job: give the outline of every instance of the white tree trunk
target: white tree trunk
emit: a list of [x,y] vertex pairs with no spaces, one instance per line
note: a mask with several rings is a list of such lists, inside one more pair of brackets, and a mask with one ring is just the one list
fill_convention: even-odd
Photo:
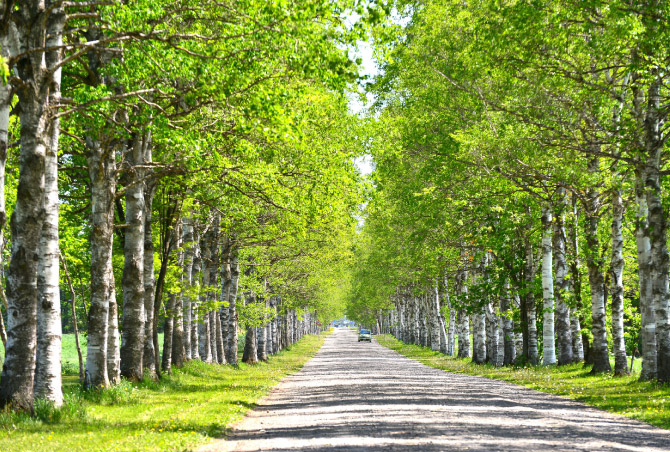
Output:
[[553,255],[556,274],[556,290],[555,294],[556,304],[556,309],[555,326],[558,339],[557,343],[558,347],[557,357],[558,365],[565,365],[573,363],[572,333],[570,323],[570,310],[567,304],[567,300],[569,289],[569,280],[567,276],[566,245],[565,216],[564,211],[566,207],[565,189],[559,188],[557,191],[559,199],[559,203],[553,224]]
[[430,339],[431,337],[431,349],[434,351],[439,351],[442,338],[444,334],[444,329],[440,327],[442,326],[441,318],[438,282],[436,279],[432,292],[429,296],[429,300],[431,303],[431,308],[429,312],[431,324]]
[[628,375],[628,366],[626,358],[626,350],[624,336],[624,294],[623,279],[624,263],[623,250],[624,244],[623,240],[622,225],[624,209],[621,190],[614,189],[612,195],[612,220],[611,231],[612,245],[610,265],[612,328],[613,349],[615,356],[615,366],[614,371],[615,375]]
[[[458,358],[465,358],[470,357],[470,335],[469,318],[465,310],[461,308],[458,311],[458,322],[459,326],[458,333]],[[468,295],[466,282],[467,274],[465,271],[460,271],[456,277],[456,289],[459,294],[461,304],[466,304]]]
[[[199,341],[200,307],[199,309],[198,298],[195,294],[190,301],[190,323],[191,329],[190,333],[191,351],[191,359],[200,359],[199,350],[200,350]],[[194,295],[200,286],[200,281],[202,266],[201,253],[199,236],[194,225],[193,250],[192,279],[192,287],[194,287]]]
[[236,308],[240,275],[238,248],[233,247],[231,254],[231,278],[230,289],[228,295],[228,301],[229,305],[228,310],[228,336],[227,340],[229,355],[226,357],[228,362],[233,365],[237,365],[238,361],[237,355],[238,353],[238,316]]
[[510,296],[510,291],[509,284],[506,284],[505,290],[501,297],[500,304],[502,319],[502,334],[503,354],[504,358],[502,364],[506,366],[514,364],[516,357],[514,326]]
[[478,364],[482,364],[486,362],[486,323],[485,314],[482,308],[478,307],[476,311],[472,315],[472,324],[473,350],[472,361]]
[[[146,184],[144,196],[145,200],[144,205],[144,257],[143,268],[144,302],[145,317],[144,330],[143,367],[149,371],[149,375],[152,379],[156,377],[157,364],[155,360],[156,355],[153,342],[154,316],[155,279],[154,270],[154,248],[152,231],[153,211],[153,201],[156,189],[156,185],[152,180]],[[151,147],[147,146],[148,150],[145,156],[145,162],[151,162]]]
[[[589,273],[589,282],[591,291],[592,313],[592,325],[593,343],[591,352],[593,364],[592,373],[611,372],[611,366],[609,360],[606,323],[605,292],[603,272],[604,262],[600,254],[601,250],[598,232],[599,215],[601,204],[598,191],[590,187],[587,192],[585,231],[585,236],[587,244],[586,260]],[[598,172],[598,158],[593,158],[589,163],[589,172]]]
[[191,338],[192,330],[191,307],[191,301],[190,290],[193,285],[193,273],[194,247],[193,227],[189,218],[185,218],[183,222],[184,263],[183,266],[183,281],[186,291],[182,298],[183,308],[183,332],[184,354],[184,359],[189,360],[193,359],[191,351]]
[[[205,362],[212,362],[212,356],[210,336],[210,319],[209,312],[205,311],[204,307],[208,302],[208,288],[210,281],[210,265],[211,259],[210,250],[206,238],[200,243],[201,267],[200,273],[201,290],[200,300],[202,308],[202,314],[197,326],[198,330],[198,352],[201,360]],[[207,236],[206,232],[204,235]]]
[[119,324],[118,305],[116,300],[115,283],[113,273],[110,277],[109,294],[109,299],[107,344],[107,372],[109,383],[114,385],[120,383],[121,379],[121,370],[120,365],[121,361],[120,354],[120,339]]
[[150,145],[150,139],[149,134],[135,137],[132,149],[128,152],[129,158],[129,170],[135,173],[129,180],[136,182],[126,188],[126,221],[124,251],[124,265],[122,282],[123,288],[123,311],[122,322],[123,326],[121,350],[121,375],[132,381],[141,381],[143,376],[144,324],[145,324],[144,285],[144,219],[145,209],[144,182],[138,182],[143,177],[143,172],[140,168],[144,163],[145,147]]
[[[63,402],[61,371],[61,339],[62,333],[60,311],[59,265],[58,202],[58,163],[59,121],[54,119],[51,123],[51,139],[46,151],[45,166],[45,191],[43,201],[45,215],[40,240],[40,252],[38,268],[38,283],[39,299],[37,313],[37,333],[36,372],[34,386],[34,397],[51,401],[56,406],[61,406]],[[57,105],[60,98],[60,68],[54,78],[54,89],[50,101]],[[60,45],[63,40],[57,39],[52,45]]]
[[657,376],[657,357],[656,326],[651,289],[651,247],[649,235],[648,212],[644,187],[644,170],[637,170],[635,186],[637,207],[636,218],[636,237],[640,302],[641,326],[642,366],[639,380],[655,380]]
[[[573,213],[570,225],[571,256],[570,263],[570,268],[571,276],[569,282],[575,301],[575,306],[577,310],[582,307],[581,286],[581,273],[579,267],[579,245],[577,227],[579,215],[576,197],[573,195],[572,203]],[[580,315],[576,310],[571,310],[571,322],[573,357],[573,362],[579,362],[584,360],[584,348],[582,338]]]
[[114,299],[113,262],[112,255],[113,251],[114,203],[116,188],[115,176],[116,168],[114,152],[102,149],[99,143],[90,138],[87,141],[87,160],[91,191],[91,231],[90,235],[91,257],[90,273],[91,277],[90,303],[88,325],[86,370],[84,387],[107,387],[110,383],[108,371],[108,337],[110,330],[110,301]]
[[48,43],[60,38],[65,22],[65,12],[62,5],[56,5],[47,13],[44,1],[34,0],[18,1],[13,11],[5,13],[16,17],[16,36],[21,37],[20,46],[16,52],[25,54],[17,68],[17,75],[24,87],[17,91],[19,101],[20,125],[19,179],[16,195],[16,202],[11,221],[12,241],[10,264],[7,273],[7,341],[2,376],[0,380],[0,407],[10,404],[16,409],[32,411],[36,357],[37,307],[38,303],[37,274],[40,251],[40,238],[45,215],[43,201],[45,190],[45,160],[49,141],[50,115],[49,100],[54,88],[54,80],[60,61],[60,50],[45,51]]
[[550,207],[545,205],[542,209],[542,225],[543,229],[542,244],[542,277],[543,299],[543,365],[549,365],[556,364],[554,324],[554,292],[552,266],[552,213]]
[[535,365],[539,363],[539,356],[535,298],[532,288],[535,275],[535,269],[533,255],[532,245],[528,236],[524,238],[525,257],[524,276],[524,302],[523,311],[527,332],[527,339],[524,348],[524,352],[529,363]]
[[653,299],[654,315],[656,326],[657,356],[657,380],[662,383],[670,382],[670,299],[669,276],[669,259],[667,247],[667,217],[663,203],[663,192],[661,184],[661,170],[663,165],[664,139],[662,132],[663,121],[660,116],[661,80],[656,78],[650,85],[647,98],[647,114],[644,134],[646,161],[645,188],[648,211],[649,235],[651,250],[651,294]]

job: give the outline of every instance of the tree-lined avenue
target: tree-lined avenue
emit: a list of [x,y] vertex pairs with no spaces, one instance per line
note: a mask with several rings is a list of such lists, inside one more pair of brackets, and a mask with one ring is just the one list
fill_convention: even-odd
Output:
[[502,382],[436,370],[402,356],[377,344],[358,343],[354,332],[337,328],[315,357],[298,373],[288,377],[242,421],[234,429],[229,438],[205,447],[200,452],[227,451],[412,451],[591,451],[595,450],[661,452],[670,449],[670,432],[591,408],[574,401]]

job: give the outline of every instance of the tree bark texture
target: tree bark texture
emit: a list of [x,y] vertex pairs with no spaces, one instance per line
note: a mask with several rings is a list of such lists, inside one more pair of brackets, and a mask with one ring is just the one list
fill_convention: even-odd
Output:
[[[603,271],[603,259],[600,253],[600,242],[598,236],[598,227],[601,204],[598,191],[590,187],[587,191],[585,229],[585,236],[587,245],[586,256],[591,291],[592,311],[592,327],[593,341],[591,353],[593,364],[592,373],[611,372],[611,366],[609,361],[607,341],[605,297],[605,289]],[[593,172],[598,170],[598,159],[594,158],[589,163],[589,170]]]
[[91,265],[90,269],[91,281],[88,326],[86,372],[84,387],[106,387],[110,384],[108,370],[108,343],[110,312],[110,303],[115,302],[113,266],[114,202],[116,194],[116,164],[113,150],[101,147],[100,142],[87,138],[87,159],[91,193],[91,230],[90,235]]
[[572,200],[572,217],[569,223],[571,254],[570,265],[570,288],[574,298],[573,308],[571,311],[571,323],[573,355],[574,362],[579,362],[584,360],[584,345],[582,340],[581,321],[582,295],[581,297],[582,279],[582,275],[579,266],[579,245],[577,229],[579,214],[577,202],[577,198],[573,195]]
[[570,322],[570,310],[567,303],[567,299],[569,292],[569,283],[566,256],[565,210],[566,206],[565,189],[558,189],[558,203],[553,224],[553,253],[556,279],[555,283],[556,287],[555,297],[556,301],[556,310],[555,323],[557,338],[557,365],[563,365],[571,364],[573,361],[572,334]]
[[[43,0],[25,0],[18,3],[15,10],[9,13],[16,19],[16,36],[22,37],[17,53],[26,54],[16,63],[17,75],[23,84],[17,91],[20,108],[20,131],[19,178],[16,196],[16,202],[11,221],[12,242],[10,263],[7,273],[7,341],[0,388],[0,407],[10,404],[16,409],[32,410],[36,359],[38,287],[37,278],[41,233],[45,215],[43,201],[45,190],[45,159],[49,143],[50,117],[49,101],[60,87],[55,78],[60,76],[60,50],[45,51],[53,41],[61,39],[66,17],[62,5],[47,5]],[[46,9],[53,6],[49,14],[45,15]]]
[[503,335],[504,358],[502,364],[506,366],[511,365],[515,362],[516,356],[514,326],[514,321],[513,321],[511,305],[509,289],[509,285],[507,285],[503,294],[500,300],[500,306],[503,323],[502,331]]
[[186,292],[183,296],[183,327],[184,359],[188,360],[192,359],[191,348],[191,326],[192,322],[191,315],[191,300],[190,291],[193,285],[193,275],[194,245],[193,228],[188,217],[183,222],[184,261],[183,268],[183,282]]
[[233,365],[237,365],[238,361],[237,357],[238,351],[238,338],[237,334],[238,326],[238,316],[236,308],[238,293],[240,274],[238,251],[235,246],[231,251],[231,279],[230,288],[228,294],[228,335],[227,342],[229,355],[226,357],[228,362]]
[[[50,121],[50,140],[46,149],[45,166],[45,191],[43,201],[45,215],[40,238],[40,251],[37,282],[39,295],[37,314],[37,331],[36,372],[34,386],[34,398],[47,399],[57,407],[63,405],[63,397],[61,371],[61,346],[62,330],[61,319],[59,257],[58,206],[58,147],[60,128],[58,119]],[[60,68],[54,80],[50,102],[57,104],[60,98]],[[56,46],[62,44],[62,39],[49,43]]]
[[637,209],[636,214],[636,240],[639,282],[639,288],[641,323],[640,340],[641,344],[642,358],[640,380],[655,380],[657,376],[657,351],[655,315],[653,305],[651,278],[651,250],[647,203],[644,188],[644,169],[639,169],[636,173],[636,180],[635,185]]
[[554,319],[554,285],[552,268],[553,264],[552,225],[553,220],[552,216],[552,212],[549,206],[545,205],[542,209],[542,220],[541,218],[543,232],[542,239],[542,277],[543,299],[543,365],[551,365],[556,364],[555,342]]
[[[199,350],[200,352],[199,341],[200,307],[199,308],[198,297],[194,295],[190,301],[190,333],[191,355],[191,359],[200,359]],[[192,282],[192,287],[199,289],[200,287],[202,265],[200,243],[197,232],[194,226],[193,247]]]
[[[458,357],[463,358],[470,357],[470,338],[469,317],[464,309],[458,309]],[[456,289],[460,296],[461,302],[462,304],[466,301],[468,296],[466,283],[467,273],[461,270],[456,277]]]
[[651,290],[656,328],[657,354],[657,380],[662,383],[670,381],[670,301],[669,278],[669,259],[667,247],[667,216],[664,209],[661,183],[662,155],[665,147],[661,129],[663,124],[660,111],[661,82],[658,77],[650,85],[647,98],[647,111],[644,127],[644,134],[646,167],[644,183],[648,210],[649,234],[651,249]]
[[441,320],[440,306],[438,282],[437,279],[431,292],[433,292],[428,295],[431,306],[429,311],[430,319],[430,327],[431,349],[434,351],[440,351],[440,345],[442,341],[443,329],[440,332],[442,323]]
[[140,182],[144,173],[141,167],[144,163],[144,156],[151,137],[147,135],[136,135],[129,153],[129,170],[131,183],[126,189],[126,222],[124,246],[124,265],[122,281],[123,291],[123,311],[122,322],[123,328],[121,350],[121,375],[131,381],[140,381],[143,377],[143,364],[145,315],[144,270],[144,223],[145,207],[144,182]]
[[524,240],[525,257],[524,278],[524,307],[526,324],[525,327],[527,334],[526,346],[524,352],[529,363],[535,365],[539,362],[538,336],[537,331],[535,299],[532,288],[533,280],[535,276],[535,270],[532,245],[527,235]]
[[628,375],[628,368],[624,335],[624,292],[623,279],[624,263],[623,250],[624,244],[623,240],[622,225],[624,209],[621,190],[616,187],[612,193],[612,218],[611,231],[612,245],[610,267],[611,300],[612,320],[612,329],[613,349],[615,357],[615,366],[614,371],[615,375]]
[[[157,369],[156,355],[153,340],[154,320],[154,306],[155,286],[154,263],[154,246],[152,229],[153,215],[153,200],[155,195],[156,187],[155,182],[150,180],[145,184],[144,201],[144,240],[143,245],[144,251],[143,272],[145,320],[144,327],[143,367],[148,370],[151,378],[155,378]],[[147,152],[144,157],[147,163],[151,162],[151,155],[150,146],[147,146]]]

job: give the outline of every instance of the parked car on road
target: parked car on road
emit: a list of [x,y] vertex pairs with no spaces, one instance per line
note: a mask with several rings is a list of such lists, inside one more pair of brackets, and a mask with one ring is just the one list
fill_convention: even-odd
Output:
[[362,329],[359,331],[358,338],[358,342],[365,341],[371,342],[372,338],[372,335],[370,330]]

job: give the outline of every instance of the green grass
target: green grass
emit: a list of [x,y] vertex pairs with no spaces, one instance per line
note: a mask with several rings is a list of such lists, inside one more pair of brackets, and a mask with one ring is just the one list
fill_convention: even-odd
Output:
[[490,365],[481,365],[473,364],[470,359],[461,359],[441,354],[425,347],[404,344],[390,335],[375,336],[378,343],[401,354],[431,367],[453,372],[480,376],[493,379],[502,380],[532,388],[544,392],[565,396],[595,407],[649,423],[670,430],[670,385],[661,385],[651,382],[639,382],[637,374],[625,377],[615,377],[607,374],[589,375],[590,368],[580,364],[557,367],[553,366],[547,367],[537,366],[521,368],[517,367],[509,367],[497,368]]
[[230,425],[241,418],[263,396],[284,377],[299,370],[320,348],[326,336],[307,336],[290,348],[272,357],[269,362],[251,366],[242,364],[238,367],[214,365],[193,361],[159,382],[147,381],[137,384],[124,383],[111,389],[83,392],[75,376],[64,376],[64,388],[68,402],[65,413],[55,414],[46,407],[41,407],[41,414],[37,417],[0,412],[0,451],[45,452],[68,451],[178,451],[189,450],[214,438],[223,436]]

